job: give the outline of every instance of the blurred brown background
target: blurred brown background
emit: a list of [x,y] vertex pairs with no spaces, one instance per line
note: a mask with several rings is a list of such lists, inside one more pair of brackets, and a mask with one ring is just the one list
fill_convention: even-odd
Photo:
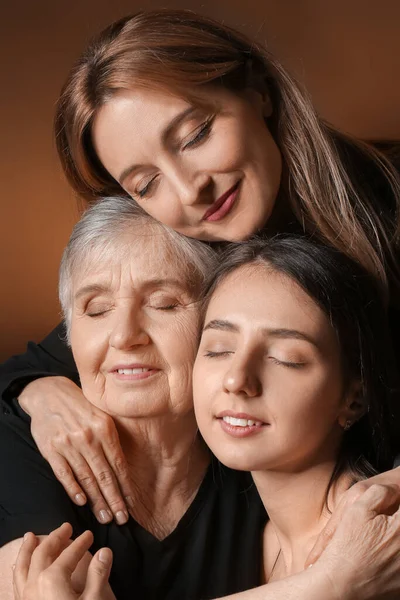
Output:
[[23,350],[27,339],[40,340],[59,320],[56,287],[58,263],[71,228],[78,216],[75,200],[60,172],[52,138],[52,121],[54,105],[60,88],[69,68],[91,35],[113,20],[141,9],[166,7],[187,8],[213,16],[263,41],[308,88],[320,113],[340,128],[365,138],[400,139],[400,1],[395,0],[195,0],[154,2],[118,0],[2,0],[0,25],[1,108],[0,169],[1,182],[0,257],[0,360]]

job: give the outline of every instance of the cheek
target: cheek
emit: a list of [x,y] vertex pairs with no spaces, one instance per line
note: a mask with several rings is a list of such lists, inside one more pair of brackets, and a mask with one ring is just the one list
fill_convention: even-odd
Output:
[[92,380],[99,374],[102,363],[106,355],[108,345],[107,341],[108,337],[104,327],[87,327],[81,323],[71,329],[71,348],[80,378],[83,386],[84,384],[89,385]]

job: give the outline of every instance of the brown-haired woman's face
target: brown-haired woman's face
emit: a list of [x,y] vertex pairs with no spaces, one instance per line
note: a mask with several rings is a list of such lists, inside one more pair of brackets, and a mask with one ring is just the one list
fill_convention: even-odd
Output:
[[265,123],[268,110],[259,94],[250,91],[240,96],[223,89],[211,88],[204,99],[211,108],[195,106],[186,100],[159,90],[121,90],[102,106],[93,124],[93,139],[96,151],[103,165],[121,185],[149,214],[182,234],[203,240],[223,240],[236,241],[246,239],[265,225],[271,215],[278,192],[281,175],[281,156],[277,146]]

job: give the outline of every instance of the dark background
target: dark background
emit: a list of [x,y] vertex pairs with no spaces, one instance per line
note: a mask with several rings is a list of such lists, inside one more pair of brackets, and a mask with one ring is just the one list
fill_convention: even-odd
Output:
[[400,1],[396,0],[238,0],[139,2],[119,0],[2,0],[0,16],[0,167],[1,189],[0,212],[0,303],[0,360],[23,349],[28,339],[40,340],[59,320],[56,288],[58,263],[72,226],[78,217],[76,202],[59,169],[52,136],[52,117],[58,92],[69,69],[90,36],[113,20],[141,9],[166,7],[187,8],[218,18],[265,43],[309,90],[320,113],[339,128],[365,138],[400,139]]

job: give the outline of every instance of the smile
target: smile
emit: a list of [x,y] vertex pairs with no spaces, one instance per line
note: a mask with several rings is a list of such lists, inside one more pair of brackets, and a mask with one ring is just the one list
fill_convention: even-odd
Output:
[[222,430],[230,436],[237,438],[242,438],[258,434],[264,431],[269,424],[261,421],[243,413],[235,414],[230,411],[225,411],[216,416]]
[[159,373],[159,369],[155,368],[151,366],[143,365],[117,365],[110,371],[118,380],[125,381],[138,381],[142,380],[147,379]]
[[233,426],[241,427],[254,426],[261,426],[263,423],[259,421],[256,421],[249,419],[236,418],[231,416],[223,416],[223,421]]
[[203,221],[214,222],[218,221],[222,219],[229,213],[232,208],[234,204],[238,194],[239,188],[241,182],[239,181],[226,192],[215,201],[212,205],[205,213],[203,217]]

